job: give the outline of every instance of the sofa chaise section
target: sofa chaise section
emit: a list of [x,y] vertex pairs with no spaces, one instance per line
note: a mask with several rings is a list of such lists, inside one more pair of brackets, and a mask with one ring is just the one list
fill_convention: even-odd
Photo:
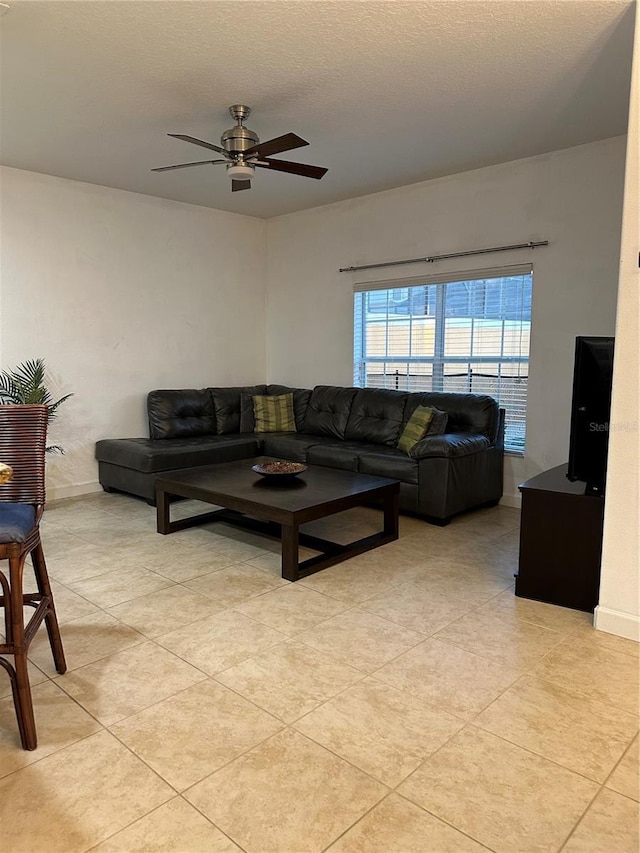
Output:
[[[120,491],[144,498],[150,505],[155,505],[155,478],[161,474],[167,476],[184,469],[254,457],[262,452],[260,442],[255,434],[242,435],[232,428],[239,426],[241,390],[237,388],[237,394],[218,394],[218,413],[215,407],[216,400],[210,389],[185,389],[181,390],[160,390],[151,392],[146,396],[150,438],[103,439],[97,442],[95,454],[99,465],[99,481],[105,491]],[[265,384],[241,389],[248,393],[262,393],[267,390]],[[226,432],[218,435],[218,422]]]
[[155,493],[154,480],[158,475],[168,476],[184,469],[254,457],[261,454],[260,445],[255,436],[215,436],[185,439],[158,440],[139,438],[101,440],[96,443],[96,457],[99,461],[99,479],[104,491],[120,491],[144,498],[151,505],[155,505]]

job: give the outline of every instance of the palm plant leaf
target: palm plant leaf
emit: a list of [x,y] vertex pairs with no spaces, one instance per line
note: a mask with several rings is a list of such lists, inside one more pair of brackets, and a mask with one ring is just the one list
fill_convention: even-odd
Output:
[[[51,394],[45,383],[45,364],[43,358],[36,358],[25,362],[14,369],[0,371],[0,403],[29,404],[45,404],[48,408],[48,416],[49,422],[56,417],[58,407],[73,395],[69,393],[53,403]],[[48,452],[56,452],[65,453],[61,447],[55,445],[47,448]]]
[[10,374],[3,372],[0,375],[0,398],[4,402],[18,402],[19,392],[17,387]]
[[30,403],[47,404],[50,400],[50,395],[44,384],[44,377],[45,369],[43,359],[35,359],[26,361],[9,374],[19,391],[23,403]]
[[49,421],[53,420],[56,416],[57,410],[58,407],[73,395],[72,393],[65,395],[54,403],[48,403],[48,417]]

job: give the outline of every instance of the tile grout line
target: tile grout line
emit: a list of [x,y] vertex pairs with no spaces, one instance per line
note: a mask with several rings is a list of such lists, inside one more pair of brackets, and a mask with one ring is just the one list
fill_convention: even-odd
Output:
[[497,738],[503,742],[519,749],[540,760],[551,764],[558,768],[574,775],[578,776],[592,784],[597,785],[600,789],[605,784],[588,776],[583,772],[570,768],[553,759],[546,756],[542,755],[531,748],[510,740],[502,735],[496,733],[485,729],[478,725],[475,720],[468,721],[468,726],[486,735]]
[[598,788],[594,795],[589,802],[578,819],[570,830],[558,849],[558,853],[564,850],[569,841],[585,818],[597,798],[604,788],[604,784],[601,784]]
[[629,743],[622,754],[609,773],[602,784],[602,787],[617,794],[640,804],[640,800],[635,800],[635,798],[629,796],[621,793],[615,789],[607,787],[607,782],[609,781],[632,748],[635,741],[640,738],[640,731],[638,731]]

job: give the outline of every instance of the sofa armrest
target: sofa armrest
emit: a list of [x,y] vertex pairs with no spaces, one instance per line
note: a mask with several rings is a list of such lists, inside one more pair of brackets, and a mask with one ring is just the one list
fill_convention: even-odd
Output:
[[409,454],[413,458],[420,460],[425,458],[440,457],[450,458],[467,456],[482,452],[490,447],[491,443],[487,437],[481,434],[463,433],[447,433],[440,435],[426,437],[413,446]]

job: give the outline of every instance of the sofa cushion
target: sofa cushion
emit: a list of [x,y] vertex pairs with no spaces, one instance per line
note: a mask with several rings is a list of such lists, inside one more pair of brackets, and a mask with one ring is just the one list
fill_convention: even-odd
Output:
[[358,389],[333,386],[316,386],[313,390],[308,406],[304,422],[303,433],[321,436],[329,436],[340,439],[344,438],[352,404]]
[[434,408],[425,406],[417,406],[406,424],[398,440],[397,446],[399,450],[405,453],[409,453],[415,444],[425,437],[434,415]]
[[[315,444],[308,449],[307,463],[357,472],[359,468],[359,459],[364,445],[357,442],[349,442],[331,441],[325,439],[321,443]],[[377,447],[375,444],[370,447]]]
[[483,434],[493,443],[497,438],[500,421],[499,406],[495,399],[487,395],[452,393],[425,392],[411,394],[405,410],[405,422],[409,419],[414,409],[419,405],[435,407],[447,413],[448,419],[446,428],[448,432],[466,432]]
[[366,388],[358,390],[353,401],[345,433],[345,439],[355,441],[362,441],[391,446],[396,446],[402,425],[406,403],[409,397],[409,393],[387,389],[371,389]]
[[207,389],[185,389],[181,390],[154,390],[147,395],[147,407],[149,423],[149,434],[152,439],[174,439],[216,434],[216,422],[213,401]]
[[263,447],[263,453],[267,456],[301,462],[307,462],[308,449],[324,440],[318,437],[299,433],[267,433],[261,436]]
[[240,433],[240,419],[241,397],[243,393],[249,396],[266,394],[266,385],[256,385],[254,386],[230,387],[223,388],[213,387],[208,389],[212,397],[215,411],[217,434]]
[[433,415],[428,427],[426,435],[429,436],[434,435],[441,435],[445,433],[447,429],[449,417],[447,412],[442,411],[438,408],[432,407]]
[[[296,429],[298,432],[302,431],[303,425],[308,403],[312,393],[310,389],[304,389],[292,388],[282,385],[267,385],[267,394],[272,395],[293,394],[293,401]],[[242,393],[241,398],[240,427],[240,432],[245,433],[254,431],[255,427],[255,422],[253,402],[253,398],[250,394]]]
[[298,431],[302,431],[307,409],[312,393],[311,389],[297,388],[293,388],[282,385],[272,384],[267,385],[267,393],[271,395],[279,395],[289,393],[293,394],[294,411],[296,422],[296,427]]
[[34,505],[19,503],[10,503],[0,502],[0,543],[16,543],[25,541],[35,526],[35,520],[36,513]]
[[406,454],[397,449],[380,447],[373,450],[366,450],[361,453],[359,461],[359,472],[372,475],[396,479],[404,483],[415,484],[419,483],[419,466],[417,461]]
[[293,393],[278,395],[256,395],[252,397],[253,403],[255,423],[254,430],[257,433],[288,432],[296,432],[293,403]]
[[239,431],[242,433],[247,433],[254,432],[255,428],[255,422],[253,396],[250,394],[242,392],[240,399],[240,418]]
[[253,435],[238,435],[221,437],[217,436],[196,438],[176,439],[169,441],[139,438],[123,439],[107,439],[96,442],[96,460],[147,473],[157,473],[162,471],[193,467],[260,455],[260,441]]

